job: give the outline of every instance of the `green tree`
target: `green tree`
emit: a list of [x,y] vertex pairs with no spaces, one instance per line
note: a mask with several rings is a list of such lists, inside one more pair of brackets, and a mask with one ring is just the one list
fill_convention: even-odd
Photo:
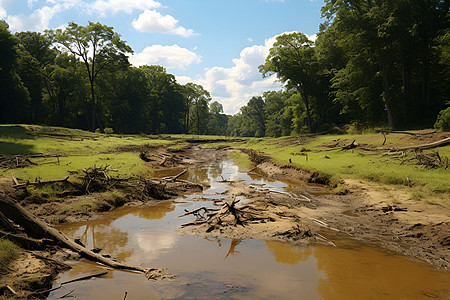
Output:
[[28,91],[24,85],[18,73],[18,60],[19,56],[18,47],[19,39],[10,33],[8,24],[4,21],[0,20],[0,123],[7,123],[30,122],[29,116],[30,106],[29,107],[30,100]]
[[189,108],[190,118],[189,116],[190,122],[186,121],[186,125],[190,125],[189,133],[201,134],[205,134],[208,122],[209,116],[209,109],[208,104],[211,100],[211,97],[208,91],[207,91],[200,85],[192,83],[187,83],[184,87],[184,97],[186,97],[186,104],[188,107],[190,102],[190,110]]
[[223,113],[223,106],[219,102],[215,101],[209,104],[210,117],[209,120],[207,127],[206,133],[212,135],[226,135],[228,119],[226,115],[224,114]]
[[81,59],[85,66],[90,87],[90,91],[89,108],[90,106],[89,126],[92,131],[99,127],[103,127],[99,117],[98,106],[95,87],[97,78],[104,69],[113,64],[128,64],[127,53],[132,53],[132,49],[121,38],[119,34],[113,31],[113,27],[111,27],[98,23],[89,22],[87,26],[80,26],[72,21],[64,31],[60,29],[48,31],[49,36],[66,51],[68,51]]
[[266,119],[264,109],[264,100],[260,97],[252,97],[249,101],[246,106],[241,107],[241,111],[243,120],[241,127],[241,134],[244,136],[250,136],[261,137],[265,136],[266,126],[265,128]]
[[275,73],[277,77],[281,82],[286,83],[288,89],[294,89],[300,93],[306,109],[307,123],[309,131],[313,132],[310,103],[312,99],[311,89],[318,71],[318,65],[313,46],[313,42],[309,40],[305,34],[298,32],[278,36],[276,41],[270,51],[264,64],[259,66],[259,71],[265,76],[271,75]]
[[264,110],[266,118],[266,136],[277,137],[283,136],[290,135],[291,131],[291,124],[293,116],[292,111],[287,101],[292,93],[293,92],[277,91],[268,91],[263,94],[264,104]]

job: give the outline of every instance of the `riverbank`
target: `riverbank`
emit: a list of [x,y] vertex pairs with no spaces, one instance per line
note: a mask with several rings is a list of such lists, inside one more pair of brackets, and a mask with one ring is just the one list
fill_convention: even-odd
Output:
[[[245,217],[247,209],[260,216],[259,222],[256,218],[244,227],[224,224],[215,227],[204,223],[183,228],[180,232],[205,236],[242,239],[246,238],[287,241],[294,243],[321,243],[338,245],[342,237],[355,239],[424,261],[441,270],[449,270],[450,228],[448,197],[446,182],[436,188],[420,178],[439,178],[438,183],[448,178],[448,168],[431,168],[411,163],[408,152],[402,158],[386,156],[382,153],[367,154],[363,144],[347,149],[341,149],[353,143],[350,139],[366,141],[368,136],[341,136],[338,142],[335,137],[319,137],[295,138],[238,140],[206,137],[166,136],[151,137],[94,135],[62,129],[20,127],[7,129],[11,135],[2,134],[2,153],[12,155],[22,154],[23,160],[13,162],[10,168],[3,168],[2,189],[13,196],[23,206],[40,218],[51,224],[60,224],[98,218],[102,212],[111,210],[119,206],[150,205],[202,190],[202,174],[187,182],[186,175],[180,174],[186,169],[215,161],[226,154],[232,156],[250,173],[300,186],[307,182],[323,185],[328,192],[319,194],[291,192],[286,194],[263,190],[257,187],[227,178],[222,179],[228,186],[223,204],[241,198],[247,207],[236,204]],[[9,286],[27,292],[27,284],[14,285],[18,278],[41,278],[41,289],[48,288],[49,283],[67,258],[79,257],[75,252],[57,249],[30,256],[32,252],[24,251],[20,259],[27,255],[29,259],[44,266],[36,271],[27,270],[22,274],[7,272],[2,277],[0,286]],[[383,177],[402,178],[404,173],[388,174],[395,169],[413,170],[408,181],[388,184],[378,181],[361,180],[361,173],[336,172],[343,169],[363,169],[369,162],[379,169],[381,165],[389,165]],[[439,148],[440,161],[444,161],[449,147]],[[434,139],[442,139],[442,134],[432,137],[425,133],[427,143]],[[332,171],[329,175],[319,167],[322,163]],[[36,157],[25,156],[16,149],[28,151]],[[36,289],[36,284],[30,284],[27,293]],[[404,145],[416,141],[417,137],[407,141],[402,139]],[[52,271],[46,275],[40,272],[46,268]],[[353,161],[353,167],[347,167],[348,160]],[[197,146],[207,143],[209,149]],[[328,139],[332,139],[333,145],[326,144]],[[301,162],[314,164],[309,167]],[[22,188],[12,186],[24,184]]]

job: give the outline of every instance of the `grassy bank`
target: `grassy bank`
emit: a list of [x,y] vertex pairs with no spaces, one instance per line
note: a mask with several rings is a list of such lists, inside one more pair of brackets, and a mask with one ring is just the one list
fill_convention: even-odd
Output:
[[[407,188],[415,199],[431,197],[436,198],[440,204],[450,207],[450,169],[445,167],[445,162],[450,156],[450,146],[441,147],[434,149],[420,151],[408,150],[388,154],[388,150],[375,149],[380,147],[389,148],[395,148],[411,146],[426,143],[427,139],[420,140],[417,136],[405,134],[391,134],[387,136],[385,144],[383,146],[384,136],[378,133],[367,133],[369,134],[346,135],[329,135],[298,137],[268,138],[252,138],[233,146],[253,149],[270,155],[274,162],[283,165],[291,164],[298,167],[330,175],[333,182],[337,183],[345,179],[356,179],[383,184],[396,185],[400,188]],[[437,156],[442,162],[442,166],[435,166],[422,164],[428,157],[432,157],[439,163]],[[354,140],[359,146],[353,149],[344,150],[343,147],[352,143]],[[423,157],[422,161],[416,158]]]

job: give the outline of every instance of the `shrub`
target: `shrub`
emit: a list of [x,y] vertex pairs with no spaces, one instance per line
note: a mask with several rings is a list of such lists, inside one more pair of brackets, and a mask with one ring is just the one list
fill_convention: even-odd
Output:
[[434,123],[434,128],[438,130],[446,131],[450,131],[450,107],[449,107],[446,109],[441,111],[438,116],[435,125]]
[[113,134],[114,132],[113,128],[106,127],[105,129],[104,127],[104,133],[107,134]]

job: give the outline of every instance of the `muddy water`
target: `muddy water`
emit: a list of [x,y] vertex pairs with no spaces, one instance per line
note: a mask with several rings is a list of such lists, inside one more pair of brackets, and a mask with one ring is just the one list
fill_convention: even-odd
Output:
[[[177,279],[154,282],[147,281],[143,275],[120,271],[111,271],[104,277],[65,285],[49,295],[49,299],[57,299],[69,293],[78,299],[123,299],[126,291],[128,299],[334,299],[427,299],[431,298],[446,299],[450,296],[450,274],[435,271],[425,265],[348,240],[337,241],[337,247],[321,246],[297,246],[276,241],[211,239],[194,236],[180,236],[176,232],[180,225],[193,220],[188,218],[178,218],[186,209],[191,210],[201,206],[214,206],[212,200],[223,198],[227,187],[223,180],[243,180],[257,187],[274,189],[279,191],[299,189],[280,182],[270,182],[258,176],[240,172],[232,160],[226,159],[207,167],[190,169],[186,176],[188,180],[210,184],[204,192],[170,202],[164,202],[152,207],[124,207],[104,214],[102,219],[88,222],[66,224],[59,228],[68,235],[81,239],[88,248],[99,248],[127,264],[148,267],[164,267],[178,275]],[[104,267],[87,261],[73,262],[73,269],[63,274],[55,284],[102,271]],[[154,174],[162,177],[178,174],[180,170],[172,170]],[[304,187],[305,192],[324,192],[318,187]]]

